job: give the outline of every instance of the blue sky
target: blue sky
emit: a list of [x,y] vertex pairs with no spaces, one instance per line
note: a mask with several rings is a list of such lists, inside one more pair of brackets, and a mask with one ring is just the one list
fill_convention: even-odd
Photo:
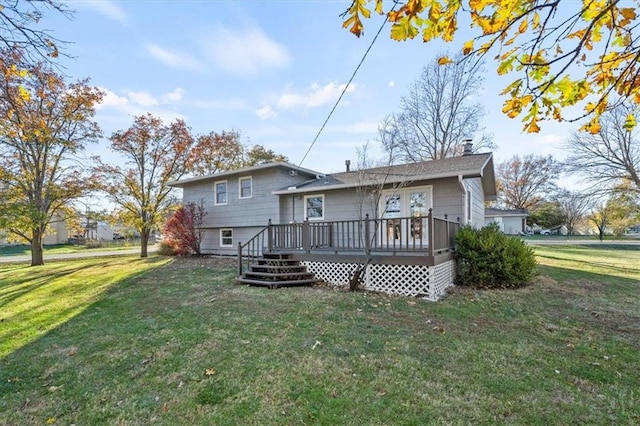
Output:
[[[107,95],[98,109],[97,119],[106,137],[98,146],[90,146],[90,152],[111,161],[106,138],[115,131],[130,127],[134,116],[149,112],[167,121],[183,118],[195,134],[233,130],[241,131],[243,143],[261,145],[288,156],[292,163],[299,164],[332,107],[382,22],[377,16],[366,23],[365,36],[359,39],[342,28],[340,15],[349,4],[349,0],[289,1],[197,1],[141,1],[80,0],[68,2],[77,12],[72,21],[49,12],[42,24],[58,38],[72,42],[63,49],[75,58],[61,60],[70,79],[90,78],[90,84],[100,87]],[[397,111],[400,99],[407,91],[408,85],[417,79],[423,66],[447,48],[453,51],[460,48],[465,38],[461,37],[451,44],[424,44],[418,41],[400,43],[390,40],[387,27],[377,40],[350,88],[302,166],[324,172],[342,171],[346,159],[356,160],[356,148],[369,141],[376,146],[377,126],[387,114]],[[485,90],[478,94],[487,112],[484,125],[498,146],[495,155],[498,162],[517,154],[551,154],[562,158],[561,145],[575,125],[544,122],[540,134],[522,134],[520,121],[507,118],[501,114],[502,99],[497,95],[509,80],[497,78],[494,63],[488,63]]]

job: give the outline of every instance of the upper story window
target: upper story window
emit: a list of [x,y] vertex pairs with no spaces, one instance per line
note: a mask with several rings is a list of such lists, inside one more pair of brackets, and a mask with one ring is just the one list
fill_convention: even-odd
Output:
[[239,198],[242,199],[251,198],[252,196],[252,178],[250,177],[243,177],[239,179]]
[[304,196],[305,213],[305,217],[311,220],[320,220],[324,219],[324,195],[314,195],[310,196]]
[[227,181],[220,181],[214,183],[214,189],[215,205],[223,205],[227,204]]

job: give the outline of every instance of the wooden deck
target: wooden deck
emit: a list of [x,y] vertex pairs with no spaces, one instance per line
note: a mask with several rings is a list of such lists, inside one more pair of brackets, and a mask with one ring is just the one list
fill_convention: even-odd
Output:
[[420,265],[433,266],[452,260],[455,250],[455,236],[460,227],[460,223],[443,218],[435,218],[430,210],[428,216],[371,219],[367,216],[362,220],[322,221],[305,221],[301,223],[283,224],[269,224],[248,242],[238,245],[238,276],[242,276],[256,260],[266,254],[285,254],[293,260],[344,263],[365,263],[368,258],[371,263],[394,265]]

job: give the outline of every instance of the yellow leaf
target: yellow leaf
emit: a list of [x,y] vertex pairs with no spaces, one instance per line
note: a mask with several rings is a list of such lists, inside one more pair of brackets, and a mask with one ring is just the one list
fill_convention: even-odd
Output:
[[540,128],[534,118],[529,124],[525,126],[526,132],[529,133],[538,133],[540,130]]
[[472,40],[468,40],[470,41],[466,41],[463,45],[463,49],[462,50],[464,55],[467,55],[473,51],[474,47],[474,41]]
[[443,56],[439,58],[437,64],[443,66],[441,65],[446,65],[454,62],[453,60],[446,56]]
[[382,0],[376,0],[375,11],[379,14],[383,14],[383,4]]
[[528,21],[525,19],[523,19],[520,24],[518,30],[519,33],[524,33],[527,29],[528,25]]
[[57,423],[56,422],[56,418],[54,417],[49,417],[46,422],[46,423],[50,425],[51,424]]
[[31,99],[31,95],[29,91],[22,86],[19,86],[18,88],[20,99],[21,97],[24,101],[28,101]]
[[635,128],[636,124],[636,120],[634,115],[632,114],[628,114],[625,120],[623,127],[626,131],[631,131]]
[[205,371],[205,375],[208,376],[214,375],[216,372],[216,370],[214,369],[206,369]]

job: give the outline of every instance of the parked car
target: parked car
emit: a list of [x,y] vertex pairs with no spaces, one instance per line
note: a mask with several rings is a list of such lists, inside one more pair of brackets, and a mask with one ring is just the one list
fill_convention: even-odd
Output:
[[550,235],[552,234],[551,230],[547,229],[541,229],[540,231],[540,235]]

